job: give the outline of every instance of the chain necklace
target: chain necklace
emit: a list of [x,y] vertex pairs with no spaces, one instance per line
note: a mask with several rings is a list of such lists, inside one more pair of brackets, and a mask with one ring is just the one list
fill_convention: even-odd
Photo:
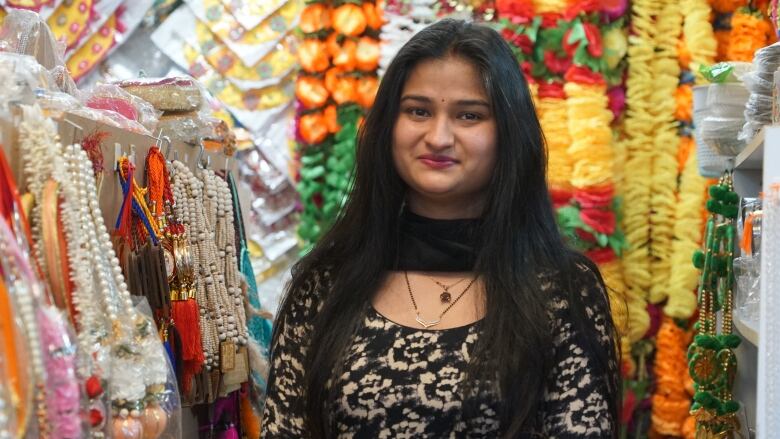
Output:
[[451,294],[449,290],[464,281],[467,278],[463,278],[452,284],[451,285],[447,285],[441,282],[430,276],[428,276],[431,280],[444,290],[440,295],[440,299],[442,303],[450,303],[451,299]]
[[[424,319],[420,316],[419,310],[414,297],[408,276],[408,272],[404,271],[406,283],[416,316],[416,321],[422,326],[427,329],[428,328],[438,325],[443,317],[470,289],[477,279],[476,277],[470,281],[470,282],[462,292],[442,311],[437,319],[429,321]],[[453,285],[449,287],[455,286]]]

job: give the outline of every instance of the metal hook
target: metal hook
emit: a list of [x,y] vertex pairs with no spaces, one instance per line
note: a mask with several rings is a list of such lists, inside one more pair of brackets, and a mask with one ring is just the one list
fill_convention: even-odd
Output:
[[162,136],[160,140],[161,140],[161,143],[165,141],[166,145],[164,153],[164,157],[167,158],[169,157],[171,146],[172,148],[172,141],[170,137],[166,136]]
[[206,169],[205,168],[202,164],[202,158],[205,151],[205,148],[201,140],[199,147],[199,152],[197,156],[196,162],[196,166],[202,169]]
[[81,126],[66,118],[63,118],[63,121],[73,127],[73,132],[72,139],[73,143],[77,143],[76,141],[76,137],[77,131],[79,132],[83,132],[83,128]]

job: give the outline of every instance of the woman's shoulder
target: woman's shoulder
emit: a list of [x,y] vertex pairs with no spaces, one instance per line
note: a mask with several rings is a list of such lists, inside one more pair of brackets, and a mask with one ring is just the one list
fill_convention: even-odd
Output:
[[288,289],[280,308],[280,315],[298,320],[312,317],[321,307],[324,298],[332,285],[331,272],[331,268],[327,266],[323,265],[304,267],[297,265],[292,269],[292,277],[288,285]]

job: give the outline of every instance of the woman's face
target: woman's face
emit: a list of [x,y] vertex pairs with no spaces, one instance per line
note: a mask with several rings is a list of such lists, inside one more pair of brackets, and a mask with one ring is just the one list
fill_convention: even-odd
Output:
[[447,219],[478,217],[483,211],[488,185],[496,163],[496,125],[490,100],[483,85],[479,70],[469,62],[455,55],[440,59],[434,59],[421,62],[411,72],[401,94],[400,111],[393,131],[393,156],[396,169],[408,187],[407,202],[412,212],[432,218]]

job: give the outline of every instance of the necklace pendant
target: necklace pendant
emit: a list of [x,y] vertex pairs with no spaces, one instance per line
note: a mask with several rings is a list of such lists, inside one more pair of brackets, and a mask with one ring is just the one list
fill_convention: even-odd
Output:
[[428,321],[422,318],[419,314],[416,314],[416,321],[426,329],[434,326],[440,323],[440,319],[437,319],[432,321]]
[[451,299],[451,295],[446,289],[444,292],[440,294],[440,299],[442,303],[450,303]]

